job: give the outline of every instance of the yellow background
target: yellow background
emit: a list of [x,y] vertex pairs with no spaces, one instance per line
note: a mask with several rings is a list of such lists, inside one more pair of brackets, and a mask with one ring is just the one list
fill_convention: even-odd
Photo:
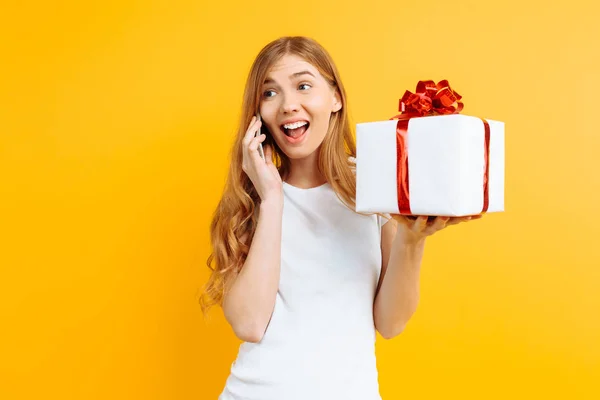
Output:
[[600,143],[597,116],[600,89],[597,12],[592,1],[437,1],[422,2],[374,1],[336,4],[312,0],[297,2],[118,1],[11,2],[0,11],[0,399],[217,399],[239,345],[218,308],[205,324],[196,301],[199,289],[208,277],[208,225],[224,184],[232,135],[238,119],[244,81],[253,58],[264,44],[282,35],[301,34],[317,38],[335,58],[348,92],[352,123],[384,119],[396,114],[398,99],[420,79],[448,79],[466,103],[464,114],[506,121],[506,212],[448,229],[429,239],[422,270],[422,302],[404,334],[388,342],[378,337],[377,350],[383,399],[600,399],[600,273],[598,197],[600,186],[598,152]]

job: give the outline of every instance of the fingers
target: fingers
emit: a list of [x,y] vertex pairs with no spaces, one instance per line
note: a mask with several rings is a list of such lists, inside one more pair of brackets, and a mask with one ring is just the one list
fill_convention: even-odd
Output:
[[450,218],[441,216],[442,217],[436,217],[434,221],[429,228],[429,231],[434,232],[443,229],[446,225]]
[[258,129],[262,126],[262,122],[257,120],[255,116],[254,116],[251,121],[247,131],[246,132],[243,141],[246,146],[248,146],[254,137]]
[[396,214],[392,214],[392,216],[396,221],[405,225],[412,231],[416,233],[425,233],[429,235],[446,227],[451,225],[455,225],[459,223],[482,218],[481,214],[477,215],[463,216],[459,217],[437,216],[430,223],[428,220],[428,216],[404,215]]
[[407,226],[411,231],[418,232],[423,230],[427,226],[428,222],[428,216],[405,215],[399,214],[391,214],[392,218],[399,223]]
[[258,144],[262,142],[266,137],[265,135],[254,136],[261,125],[261,121],[257,120],[256,116],[254,116],[244,136],[242,143],[243,160],[242,161],[242,168],[247,174],[252,175],[252,171],[258,163],[258,162],[262,160],[258,152]]
[[260,156],[258,153],[258,144],[265,140],[266,136],[264,135],[255,136],[257,132],[260,128],[262,126],[262,122],[257,119],[256,116],[253,116],[246,132],[243,139],[243,148],[244,154],[251,160],[255,160],[257,156],[260,160]]
[[266,139],[266,135],[264,134],[259,135],[259,136],[252,138],[248,146],[249,150],[253,151],[258,149],[259,143],[261,143]]
[[253,138],[250,142],[248,146],[248,149],[250,157],[253,161],[258,162],[264,162],[261,157],[258,150],[259,144],[263,142],[266,138],[266,135],[262,134],[258,136]]
[[420,216],[418,217],[417,217],[412,226],[411,229],[412,230],[416,232],[420,232],[424,230],[427,226],[428,218],[428,216]]
[[395,214],[391,214],[392,219],[399,223],[406,225],[411,225],[414,220],[414,219],[410,218],[413,217],[408,215]]
[[258,144],[264,142],[267,137],[267,135],[263,134],[261,135],[256,137],[252,139],[248,145],[248,151],[249,149],[251,153],[257,152],[255,153],[258,154]]
[[459,223],[464,222],[471,220],[480,219],[481,217],[481,215],[473,215],[475,216],[470,216],[454,217],[450,218],[450,219],[447,224],[448,226],[451,225],[455,225]]

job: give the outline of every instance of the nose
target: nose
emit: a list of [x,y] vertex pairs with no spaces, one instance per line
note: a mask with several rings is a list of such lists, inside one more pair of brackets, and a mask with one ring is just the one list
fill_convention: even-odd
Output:
[[282,113],[287,114],[294,113],[300,110],[299,102],[296,96],[292,94],[287,94],[283,96],[283,100],[281,104],[281,109]]

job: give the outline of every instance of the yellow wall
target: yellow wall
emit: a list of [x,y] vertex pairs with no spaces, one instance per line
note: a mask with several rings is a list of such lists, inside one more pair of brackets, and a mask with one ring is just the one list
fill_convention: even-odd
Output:
[[225,179],[228,151],[239,112],[243,84],[251,61],[264,44],[284,34],[306,34],[319,40],[333,54],[348,90],[353,123],[395,116],[398,98],[420,79],[448,79],[465,100],[465,113],[507,122],[506,212],[452,228],[429,240],[422,275],[422,303],[406,331],[391,342],[377,339],[381,389],[384,399],[600,399],[600,273],[598,197],[600,132],[597,123],[600,66],[597,39],[600,35],[592,2],[500,1],[359,2],[337,6],[323,1],[285,2],[126,1],[74,2],[14,3],[0,12],[0,357],[0,399],[215,399],[222,388],[239,345],[217,308],[205,325],[195,298],[207,277],[208,225]]

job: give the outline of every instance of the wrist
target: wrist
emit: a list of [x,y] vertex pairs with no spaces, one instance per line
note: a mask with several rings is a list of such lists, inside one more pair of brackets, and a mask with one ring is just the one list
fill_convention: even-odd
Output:
[[261,209],[266,209],[271,210],[276,209],[282,209],[283,207],[283,196],[274,195],[272,196],[266,197],[265,199],[261,201],[260,206]]
[[413,250],[418,250],[423,248],[425,244],[426,236],[407,231],[403,229],[398,229],[395,236],[395,241],[401,245],[405,247],[415,249]]

